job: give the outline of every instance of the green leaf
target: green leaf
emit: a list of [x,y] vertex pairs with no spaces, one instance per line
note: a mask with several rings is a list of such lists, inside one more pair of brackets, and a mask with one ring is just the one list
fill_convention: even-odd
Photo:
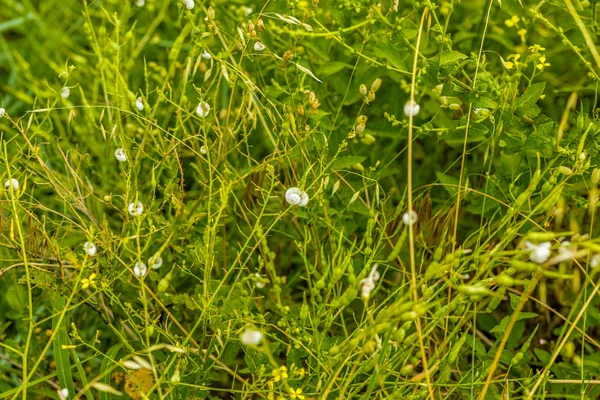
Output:
[[358,163],[359,163],[363,162],[366,158],[365,156],[346,156],[342,157],[339,157],[333,162],[332,167],[333,170],[341,170],[346,169]]
[[444,52],[441,57],[440,64],[442,66],[458,62],[460,60],[467,58],[468,56],[464,54],[457,51],[447,51],[449,52]]
[[[101,382],[109,386],[111,377],[112,365],[114,364],[113,360],[116,360],[117,355],[121,348],[123,344],[114,344],[109,350],[103,360],[101,365],[100,372],[101,376],[102,374]],[[99,400],[109,400],[113,398],[110,393],[99,391],[98,396]]]
[[54,310],[55,314],[52,318],[52,329],[57,332],[53,342],[53,349],[58,377],[61,388],[67,388],[69,392],[69,397],[74,396],[75,395],[75,391],[72,374],[68,348],[63,348],[63,346],[70,346],[71,344],[69,337],[66,330],[67,319],[66,315],[60,322],[60,310],[64,310],[65,300],[63,297],[59,297],[54,304]]
[[539,82],[541,83],[536,83],[529,86],[523,94],[523,95],[518,98],[516,102],[516,108],[523,108],[529,106],[533,106],[537,101],[543,93],[545,86],[545,82]]
[[454,196],[457,194],[459,181],[457,178],[450,176],[438,171],[439,172],[436,172],[437,179],[443,184],[444,184],[443,188],[452,196]]

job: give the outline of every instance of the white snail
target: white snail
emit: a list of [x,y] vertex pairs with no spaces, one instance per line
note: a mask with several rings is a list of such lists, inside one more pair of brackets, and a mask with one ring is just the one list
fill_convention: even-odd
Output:
[[134,272],[136,276],[141,277],[145,276],[147,273],[147,267],[143,262],[139,261],[134,265]]
[[413,101],[410,100],[405,104],[404,109],[404,114],[408,117],[412,116],[416,116],[419,112],[420,110],[420,105],[415,102],[417,101],[411,100]]
[[411,212],[406,212],[403,216],[402,220],[405,225],[412,225],[416,223],[418,219],[418,217],[417,213],[413,210],[409,211]]
[[291,205],[298,205],[302,207],[306,206],[308,204],[309,198],[308,194],[300,189],[296,187],[292,187],[286,191],[285,196],[286,201]]
[[83,247],[86,252],[89,256],[93,256],[96,255],[97,251],[96,245],[94,243],[90,242],[85,242]]
[[204,102],[200,102],[196,109],[196,113],[202,118],[205,118],[209,113],[211,109],[210,105],[208,103]]
[[124,149],[120,148],[116,150],[114,154],[115,154],[116,159],[121,162],[125,162],[127,159]]
[[137,201],[137,202],[129,204],[128,209],[129,213],[133,216],[138,216],[142,214],[144,210],[144,209],[143,205],[141,201]]
[[201,57],[206,60],[210,60],[212,57],[210,53],[209,53],[205,48],[201,54]]
[[259,344],[261,342],[263,334],[259,331],[254,329],[248,328],[242,334],[240,339],[241,339],[242,344],[254,346]]
[[19,181],[13,178],[11,179],[6,181],[4,186],[6,190],[18,190],[19,188]]
[[188,10],[192,10],[195,6],[194,0],[183,0],[184,5]]
[[64,87],[61,91],[61,97],[66,99],[67,98],[69,97],[70,93],[70,89],[68,87]]
[[154,269],[158,269],[162,266],[163,262],[162,258],[159,256],[154,259],[152,257],[148,259],[148,264],[150,264],[151,268]]
[[256,41],[254,45],[254,50],[258,52],[260,52],[264,50],[265,49],[265,45],[261,42],[260,41]]
[[144,105],[142,97],[138,97],[135,104],[136,108],[140,111],[143,111],[144,109]]

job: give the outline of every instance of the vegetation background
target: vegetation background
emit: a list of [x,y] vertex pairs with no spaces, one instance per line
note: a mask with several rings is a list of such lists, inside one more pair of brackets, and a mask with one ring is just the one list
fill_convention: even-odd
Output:
[[0,398],[109,399],[123,398],[340,399],[589,399],[600,398],[599,287],[600,242],[596,239],[600,149],[598,99],[600,66],[597,0],[422,0],[275,0],[267,1],[183,0],[2,0],[0,10]]

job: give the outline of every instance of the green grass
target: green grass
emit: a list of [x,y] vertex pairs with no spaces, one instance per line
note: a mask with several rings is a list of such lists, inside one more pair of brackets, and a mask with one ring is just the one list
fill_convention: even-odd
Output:
[[[600,246],[596,208],[600,178],[598,8],[597,0],[384,1],[346,1],[196,2],[149,0],[141,3],[112,0],[3,0],[0,11],[0,124],[0,398],[65,398],[110,400],[119,398],[346,399],[591,399],[600,397],[599,282]],[[419,113],[405,113],[414,100]],[[3,184],[16,179],[18,188]]]

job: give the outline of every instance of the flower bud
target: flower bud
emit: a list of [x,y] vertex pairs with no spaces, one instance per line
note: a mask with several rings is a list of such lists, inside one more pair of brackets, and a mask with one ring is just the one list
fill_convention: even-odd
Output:
[[372,84],[370,90],[371,88],[371,91],[375,92],[380,88],[382,80],[379,78],[377,78]]
[[359,90],[361,95],[366,96],[367,94],[367,88],[365,84],[361,84]]

